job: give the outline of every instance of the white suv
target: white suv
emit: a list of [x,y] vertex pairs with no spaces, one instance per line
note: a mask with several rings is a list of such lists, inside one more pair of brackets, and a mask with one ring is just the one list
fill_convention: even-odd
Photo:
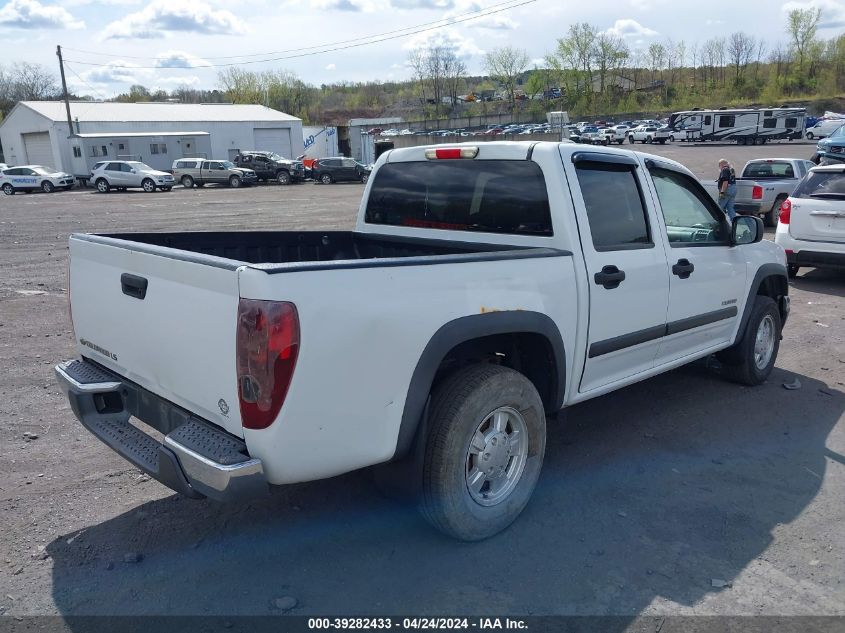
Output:
[[796,188],[792,195],[782,203],[774,242],[786,250],[789,277],[795,277],[802,266],[845,269],[845,164],[813,167]]
[[165,191],[170,191],[176,182],[170,173],[157,170],[141,162],[135,161],[102,161],[95,164],[92,170],[90,179],[100,193],[107,193],[113,188],[121,191],[130,188],[141,188],[146,192],[151,193],[158,189]]

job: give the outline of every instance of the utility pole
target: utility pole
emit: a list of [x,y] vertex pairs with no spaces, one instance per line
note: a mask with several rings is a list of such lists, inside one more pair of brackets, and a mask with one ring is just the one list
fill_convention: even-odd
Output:
[[57,49],[56,53],[59,60],[60,71],[63,93],[63,98],[65,103],[68,126],[69,126],[69,136],[74,136],[74,131],[69,102],[69,98],[68,94],[62,56],[61,46],[57,44]]

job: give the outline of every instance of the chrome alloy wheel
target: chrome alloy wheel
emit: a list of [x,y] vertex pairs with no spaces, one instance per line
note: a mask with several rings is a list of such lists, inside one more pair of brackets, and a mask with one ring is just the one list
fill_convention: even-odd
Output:
[[505,500],[517,485],[522,475],[528,455],[529,441],[526,422],[521,413],[510,407],[499,407],[485,417],[474,433],[466,457],[466,485],[472,499],[482,506],[493,506]]
[[760,370],[766,369],[771,359],[775,345],[776,330],[773,318],[768,314],[761,320],[756,334],[754,346],[754,359],[756,367]]

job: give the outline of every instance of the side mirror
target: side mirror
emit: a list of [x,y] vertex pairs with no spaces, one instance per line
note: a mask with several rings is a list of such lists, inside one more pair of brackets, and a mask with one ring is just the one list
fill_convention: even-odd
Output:
[[760,242],[764,235],[764,225],[762,219],[756,216],[736,216],[732,222],[731,245],[735,246]]
[[131,169],[130,172],[130,173],[134,174],[137,173],[135,169]]

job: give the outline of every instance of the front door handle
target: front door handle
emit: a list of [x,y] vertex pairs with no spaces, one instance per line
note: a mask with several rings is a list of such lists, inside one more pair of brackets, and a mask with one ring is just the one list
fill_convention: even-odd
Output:
[[688,279],[694,270],[694,266],[689,260],[685,259],[680,259],[677,263],[672,266],[672,273],[677,276],[681,279]]
[[606,289],[614,289],[618,287],[622,281],[624,281],[626,276],[624,271],[619,270],[615,265],[607,265],[609,266],[604,266],[600,272],[595,273],[594,280],[597,285],[601,285]]

